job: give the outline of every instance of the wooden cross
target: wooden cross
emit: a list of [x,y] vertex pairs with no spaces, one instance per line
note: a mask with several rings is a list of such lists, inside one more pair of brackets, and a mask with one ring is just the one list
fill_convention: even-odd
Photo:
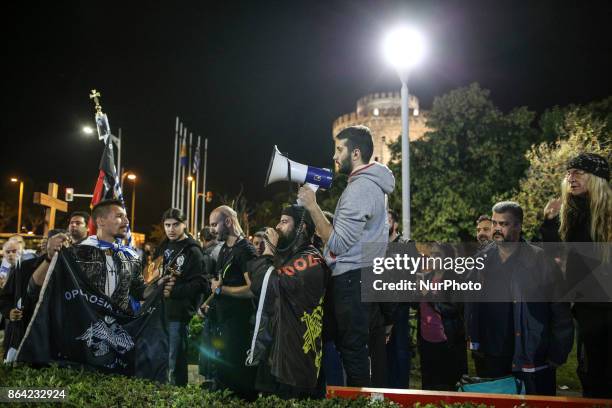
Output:
[[99,99],[101,96],[100,92],[95,89],[94,88],[91,92],[90,96],[89,94],[90,99],[93,99],[95,104],[96,112],[101,114],[102,112],[102,108],[100,104],[99,103]]
[[46,207],[45,214],[44,235],[46,236],[49,230],[55,228],[55,219],[56,211],[67,212],[68,208],[68,203],[57,198],[59,185],[55,183],[49,183],[48,190],[48,195],[40,192],[35,192],[33,201],[35,204],[39,204]]

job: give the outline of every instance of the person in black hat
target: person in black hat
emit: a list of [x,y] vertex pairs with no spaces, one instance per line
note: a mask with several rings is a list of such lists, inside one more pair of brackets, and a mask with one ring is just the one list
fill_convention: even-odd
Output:
[[[610,262],[612,257],[609,244],[612,240],[612,190],[610,186],[610,168],[607,160],[599,154],[583,153],[569,160],[565,177],[562,183],[562,196],[560,200],[551,200],[544,209],[545,219],[540,232],[545,241],[559,241],[581,243],[592,242],[605,244],[597,262]],[[575,302],[573,309],[574,316],[578,324],[578,375],[581,381],[584,397],[612,398],[612,344],[609,340],[612,336],[612,302]],[[581,281],[597,267],[592,260],[571,249],[567,254],[566,267],[566,274],[571,288]]]
[[251,262],[249,269],[252,273],[251,291],[258,297],[258,309],[256,315],[256,326],[247,359],[247,365],[258,366],[256,388],[265,393],[275,394],[282,398],[316,398],[322,359],[323,302],[327,284],[332,274],[322,255],[312,244],[315,228],[308,212],[302,206],[292,205],[283,209],[281,218],[275,229],[267,228],[264,235],[265,249],[261,257]]
[[174,276],[176,281],[166,301],[166,315],[169,338],[169,380],[172,384],[182,386],[187,385],[188,375],[187,347],[189,322],[197,310],[205,294],[210,293],[210,289],[205,276],[205,260],[200,245],[193,237],[188,234],[185,215],[179,208],[169,208],[162,216],[162,221],[166,237],[157,250],[155,258],[162,257],[163,273]]

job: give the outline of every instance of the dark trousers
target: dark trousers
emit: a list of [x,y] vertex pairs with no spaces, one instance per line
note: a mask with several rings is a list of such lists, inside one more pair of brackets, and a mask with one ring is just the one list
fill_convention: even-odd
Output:
[[477,376],[483,378],[498,378],[512,375],[512,356],[505,356],[501,357],[495,356],[485,355],[478,353],[472,353],[473,357]]
[[323,358],[322,356],[323,373],[326,381],[326,385],[339,386],[344,386],[345,384],[343,367],[342,366],[341,358],[336,348],[334,341],[325,341],[323,345]]
[[612,398],[612,310],[587,304],[577,303],[574,307],[574,312],[578,325],[578,336],[582,343],[582,349],[578,356],[579,360],[578,375],[582,384],[584,397],[599,398]]
[[188,323],[171,321],[167,323],[167,327],[169,336],[169,382],[174,385],[183,386],[187,385],[188,379],[188,360],[187,356],[188,340]]
[[540,370],[533,373],[517,372],[514,373],[515,377],[523,380],[526,394],[531,395],[552,396],[556,396],[556,369],[550,368],[545,368],[547,369]]
[[227,317],[222,321],[219,322],[219,338],[213,340],[215,347],[220,351],[219,356],[220,362],[216,364],[218,385],[221,389],[226,388],[230,390],[240,398],[251,401],[257,399],[257,394],[254,387],[255,383],[256,368],[245,366],[246,353],[250,345],[251,335],[250,331],[251,327],[249,320],[249,314],[243,313],[231,317]]
[[216,364],[219,359],[220,352],[216,349],[213,346],[212,340],[220,337],[218,334],[218,326],[213,314],[209,312],[204,321],[201,338],[201,343],[199,351],[199,372],[205,379],[206,385],[214,389],[217,384],[217,373]]
[[422,382],[422,390],[452,391],[457,391],[456,385],[463,374],[467,374],[467,360],[466,347],[465,343],[450,344],[446,341],[438,343],[432,343],[420,338],[419,341],[419,350],[421,366]]
[[384,388],[388,387],[387,374],[387,364],[385,326],[378,326],[370,329],[369,341],[368,346],[370,354],[371,370],[371,387]]
[[485,356],[473,354],[476,371],[479,377],[488,378],[497,378],[512,375],[524,382],[526,394],[533,395],[547,395],[552,396],[556,395],[556,369],[549,368],[530,373],[518,371],[512,372],[512,357],[501,357]]
[[387,357],[389,373],[388,378],[388,383],[390,388],[409,388],[409,380],[411,365],[411,335],[410,331],[409,314],[410,308],[408,303],[400,303],[396,310],[394,322],[389,342],[386,346],[387,348]]
[[340,353],[347,378],[347,386],[366,387],[370,385],[370,370],[368,346],[369,332],[369,308],[367,304],[361,302],[361,290],[360,269],[356,269],[332,278],[334,308],[337,327],[336,340],[338,349]]

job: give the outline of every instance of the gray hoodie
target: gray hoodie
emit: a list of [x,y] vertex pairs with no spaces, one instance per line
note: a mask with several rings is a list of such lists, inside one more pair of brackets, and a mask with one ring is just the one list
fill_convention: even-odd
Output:
[[389,226],[387,216],[387,195],[393,191],[395,184],[395,179],[389,168],[379,163],[375,162],[353,172],[349,177],[348,184],[338,202],[334,216],[333,229],[326,247],[326,256],[328,263],[332,268],[332,276],[337,276],[354,269],[371,266],[374,258],[384,256],[387,247]]

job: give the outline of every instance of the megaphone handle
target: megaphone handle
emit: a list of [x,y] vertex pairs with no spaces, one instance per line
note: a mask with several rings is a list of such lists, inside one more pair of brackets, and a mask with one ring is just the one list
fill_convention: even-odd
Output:
[[[312,190],[316,193],[319,187],[318,185],[310,183],[304,183],[304,185]],[[303,204],[299,198],[296,201],[298,206],[303,206]]]

